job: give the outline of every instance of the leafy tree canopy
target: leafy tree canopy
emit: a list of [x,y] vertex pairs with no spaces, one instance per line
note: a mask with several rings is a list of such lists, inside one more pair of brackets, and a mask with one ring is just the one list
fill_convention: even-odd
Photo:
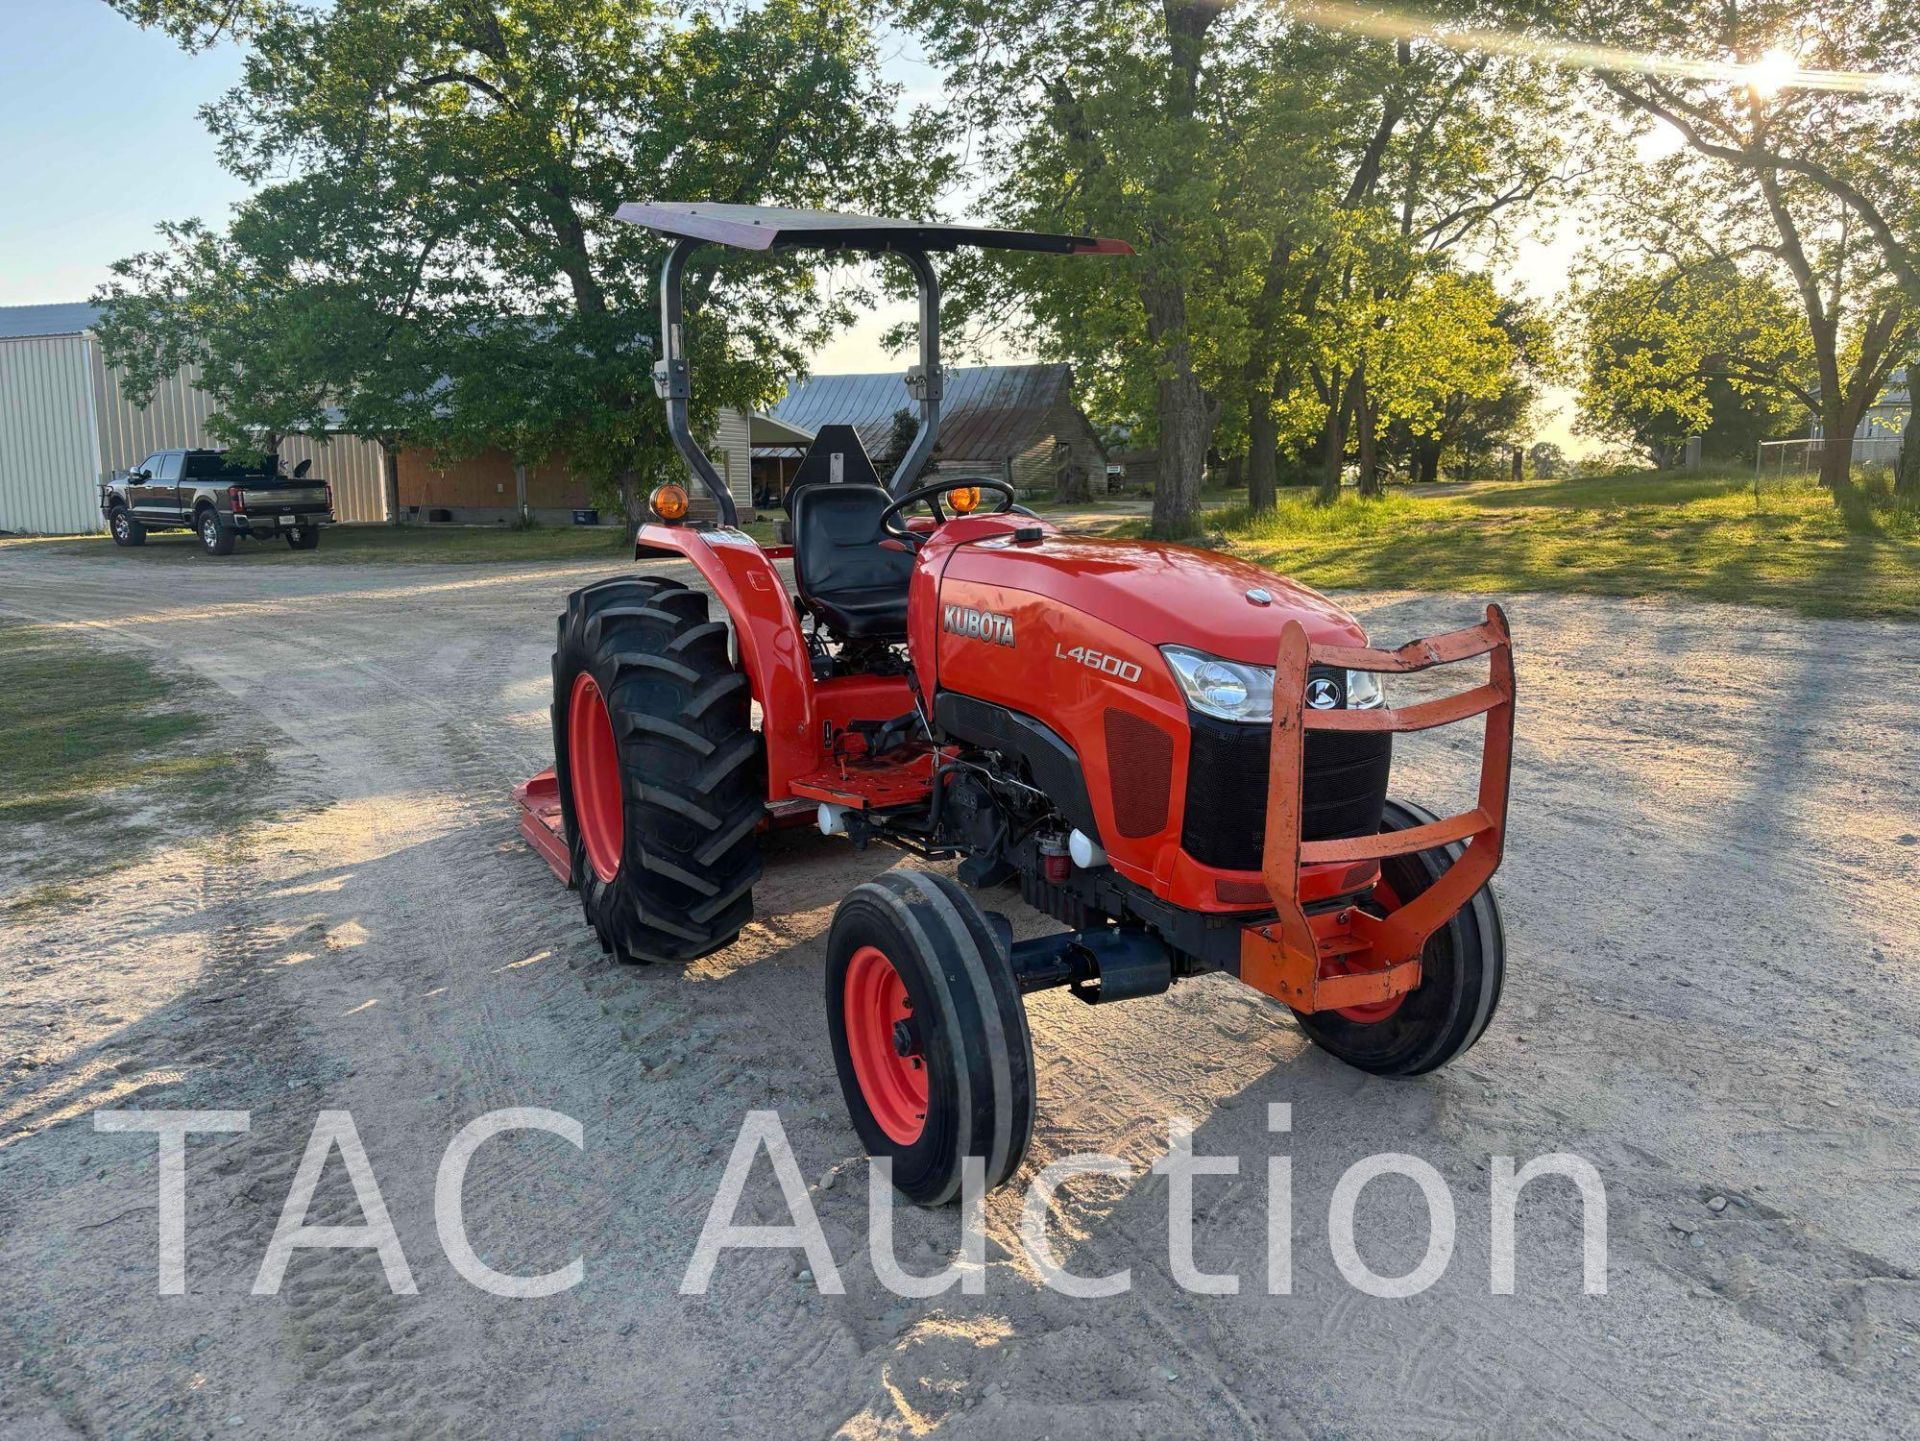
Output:
[[[1095,411],[1161,451],[1154,525],[1164,534],[1183,530],[1206,449],[1247,454],[1255,506],[1271,502],[1275,452],[1326,427],[1337,484],[1350,412],[1363,416],[1362,456],[1386,413],[1363,368],[1380,347],[1406,349],[1416,332],[1376,336],[1393,311],[1458,248],[1498,253],[1503,220],[1549,202],[1575,174],[1566,82],[1547,66],[1464,54],[1438,44],[1384,40],[1335,31],[1272,5],[1104,0],[1066,7],[1035,0],[987,7],[968,0],[908,0],[906,11],[950,73],[960,106],[983,127],[991,204],[1010,223],[1063,225],[1127,238],[1141,255],[1119,265],[993,264],[955,290],[973,313],[1033,320],[1049,352],[1069,358]],[[1465,333],[1436,323],[1427,339]],[[1440,7],[1464,19],[1485,7]]]
[[[1765,260],[1791,290],[1800,311],[1813,377],[1797,389],[1824,429],[1822,479],[1837,490],[1849,485],[1850,436],[1894,368],[1914,348],[1920,293],[1920,98],[1902,78],[1920,70],[1920,11],[1894,0],[1817,7],[1800,0],[1684,0],[1652,7],[1629,0],[1565,0],[1545,10],[1563,32],[1660,57],[1682,53],[1706,64],[1688,68],[1659,63],[1599,71],[1597,83],[1630,117],[1664,127],[1687,148],[1653,174],[1628,181],[1665,211],[1669,229],[1694,237],[1685,250],[1711,249],[1741,262]],[[1685,226],[1673,206],[1679,198],[1689,207]]]
[[1716,452],[1743,443],[1749,430],[1775,428],[1793,408],[1817,409],[1815,364],[1804,322],[1791,296],[1766,269],[1744,268],[1727,257],[1710,255],[1683,261],[1671,256],[1589,265],[1569,297],[1580,351],[1580,415],[1583,428],[1595,436],[1637,448],[1660,464],[1673,464],[1689,436],[1717,434]]
[[[631,512],[640,484],[672,463],[652,386],[653,277],[666,249],[659,238],[612,219],[623,200],[680,197],[925,214],[952,170],[929,114],[901,109],[899,87],[881,78],[868,6],[856,0],[770,0],[752,7],[665,0],[345,0],[320,8],[263,3],[244,12],[245,78],[207,111],[227,167],[261,186],[223,237],[194,224],[163,231],[163,248],[123,263],[107,292],[109,352],[116,361],[156,373],[173,359],[199,359],[229,427],[275,433],[309,427],[325,405],[338,407],[350,430],[405,434],[452,452],[500,444],[529,459],[563,455],[586,472],[618,479]],[[767,401],[860,296],[857,288],[829,296],[812,268],[708,250],[689,273],[690,340],[698,405],[748,407]],[[134,16],[192,41],[221,19],[225,6],[184,0],[129,0]],[[250,353],[259,342],[301,353],[284,371]],[[279,326],[339,327],[339,343],[308,348],[312,332]]]

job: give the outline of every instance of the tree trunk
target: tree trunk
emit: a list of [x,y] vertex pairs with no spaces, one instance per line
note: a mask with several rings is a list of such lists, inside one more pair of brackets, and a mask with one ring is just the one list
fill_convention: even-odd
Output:
[[1821,441],[1820,485],[1837,493],[1851,488],[1851,472],[1853,437],[1850,431]]
[[1354,404],[1358,457],[1358,490],[1362,496],[1377,497],[1382,493],[1377,447],[1377,409],[1362,371],[1356,371],[1354,383]]
[[[1162,369],[1158,387],[1159,470],[1150,531],[1158,538],[1181,538],[1193,530],[1206,454],[1211,440],[1215,407],[1194,371],[1184,283],[1178,275],[1150,272],[1139,293],[1150,337]],[[1214,0],[1163,0],[1162,15],[1169,47],[1164,108],[1165,117],[1182,126],[1196,114],[1209,30],[1228,8]],[[1171,165],[1175,175],[1183,170],[1176,158]]]
[[1154,497],[1151,532],[1158,538],[1179,538],[1190,534],[1194,527],[1208,438],[1207,403],[1202,387],[1190,373],[1164,375],[1158,385],[1159,470]]
[[1276,502],[1278,423],[1272,412],[1271,398],[1264,387],[1256,387],[1249,397],[1249,452],[1246,470],[1249,511],[1255,514],[1272,510]]
[[1524,481],[1524,452],[1518,447],[1513,447],[1511,454],[1511,477],[1514,483],[1520,483]]
[[399,496],[398,445],[394,440],[388,439],[382,441],[384,503],[388,525],[398,526],[401,522],[401,514]]
[[1420,483],[1433,483],[1437,481],[1441,447],[1438,442],[1426,439],[1415,439],[1412,455],[1413,478]]
[[635,535],[644,519],[642,508],[640,476],[638,470],[624,467],[617,475],[617,486],[628,535]]
[[1151,524],[1152,535],[1164,539],[1177,539],[1192,533],[1212,427],[1212,405],[1194,371],[1187,333],[1186,295],[1178,282],[1169,282],[1143,289],[1149,335],[1161,352],[1163,369],[1157,387],[1156,407],[1159,437],[1159,462]]
[[1330,378],[1328,392],[1331,397],[1323,429],[1321,458],[1322,474],[1317,498],[1324,503],[1337,499],[1341,486],[1345,460],[1346,438],[1346,416],[1352,400],[1351,387],[1343,382],[1337,370]]
[[[1910,402],[1909,417],[1904,430],[1902,447],[1897,463],[1895,482],[1895,494],[1904,498],[1920,499],[1920,405]],[[1909,367],[1909,386],[1920,381],[1920,376],[1913,373],[1915,367]]]
[[1822,486],[1837,495],[1851,488],[1851,461],[1858,406],[1847,404],[1847,399],[1837,388],[1822,394],[1821,417],[1823,438],[1820,444],[1819,482]]

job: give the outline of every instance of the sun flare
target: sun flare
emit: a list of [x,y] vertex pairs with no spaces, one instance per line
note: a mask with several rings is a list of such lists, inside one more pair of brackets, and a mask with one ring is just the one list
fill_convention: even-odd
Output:
[[1764,99],[1771,98],[1797,80],[1799,67],[1797,57],[1777,48],[1766,52],[1747,69],[1747,85],[1755,95]]

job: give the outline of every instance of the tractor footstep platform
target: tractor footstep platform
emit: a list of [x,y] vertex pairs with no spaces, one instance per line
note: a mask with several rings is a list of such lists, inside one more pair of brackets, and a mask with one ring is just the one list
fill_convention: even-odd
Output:
[[931,793],[933,769],[939,753],[923,742],[878,756],[845,759],[791,781],[790,788],[795,795],[855,810],[880,810],[923,803]]

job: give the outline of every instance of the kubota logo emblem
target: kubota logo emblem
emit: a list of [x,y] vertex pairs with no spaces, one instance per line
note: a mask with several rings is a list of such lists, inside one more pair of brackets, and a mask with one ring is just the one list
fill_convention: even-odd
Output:
[[955,604],[943,606],[943,630],[965,638],[986,641],[1011,648],[1015,646],[1015,632],[1013,620],[1008,615]]
[[1306,689],[1306,700],[1309,707],[1322,710],[1337,708],[1341,705],[1341,694],[1339,685],[1334,680],[1324,677],[1315,677],[1310,680]]

